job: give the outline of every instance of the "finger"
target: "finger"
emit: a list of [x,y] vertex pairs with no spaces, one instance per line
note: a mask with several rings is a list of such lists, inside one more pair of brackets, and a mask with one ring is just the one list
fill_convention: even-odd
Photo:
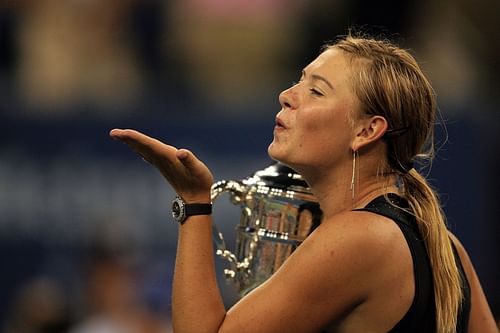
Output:
[[129,138],[134,138],[139,137],[145,134],[143,134],[138,131],[130,129],[120,129],[114,128],[116,129],[112,129],[109,133],[110,137],[117,140],[123,140]]
[[141,156],[150,162],[153,162],[157,157],[161,156],[170,160],[173,160],[177,149],[158,140],[135,130],[129,129],[114,129],[110,131],[110,136],[125,143]]
[[185,181],[184,183],[176,184],[179,186],[174,186],[178,193],[182,193],[183,197],[194,202],[203,202],[206,200],[210,200],[210,188],[213,182],[213,178],[210,172],[203,162],[196,157],[190,150],[184,149],[179,149],[176,153],[176,157],[184,169]]
[[152,164],[152,150],[150,146],[147,142],[149,137],[137,131],[129,129],[112,129],[109,134],[112,138],[120,141],[126,144],[134,151],[145,161]]
[[120,135],[124,132],[124,130],[115,128],[115,129],[110,130],[109,135],[114,139],[118,139]]
[[190,171],[194,169],[200,161],[196,158],[192,152],[186,149],[181,149],[177,150],[176,155],[177,159]]
[[110,131],[110,136],[115,139],[123,141],[127,143],[130,142],[136,142],[148,145],[159,143],[161,143],[160,141],[144,134],[138,131],[130,129],[114,129]]
[[204,174],[206,167],[203,162],[200,161],[190,150],[184,149],[179,149],[176,153],[176,157],[185,168],[188,173],[192,176],[198,177]]

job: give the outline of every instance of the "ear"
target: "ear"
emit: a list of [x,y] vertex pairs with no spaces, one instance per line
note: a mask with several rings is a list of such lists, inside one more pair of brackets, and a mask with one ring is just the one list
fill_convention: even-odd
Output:
[[352,148],[354,152],[378,140],[386,133],[388,126],[387,120],[381,116],[371,116],[364,119],[359,120],[357,125],[355,127],[355,136],[352,143]]

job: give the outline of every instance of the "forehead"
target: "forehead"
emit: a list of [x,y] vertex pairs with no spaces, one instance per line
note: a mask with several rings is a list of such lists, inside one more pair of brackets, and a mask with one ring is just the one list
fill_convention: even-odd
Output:
[[349,79],[352,71],[351,64],[347,55],[342,50],[335,48],[329,48],[322,53],[304,69],[306,73],[319,74],[332,81],[338,84]]

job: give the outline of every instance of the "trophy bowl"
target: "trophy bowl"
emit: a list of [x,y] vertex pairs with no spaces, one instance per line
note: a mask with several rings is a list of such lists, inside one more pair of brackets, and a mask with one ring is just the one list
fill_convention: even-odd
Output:
[[229,268],[225,269],[226,278],[236,286],[238,292],[241,297],[268,279],[313,230],[320,224],[322,215],[319,205],[303,178],[292,169],[280,163],[275,163],[240,181],[228,180],[221,180],[212,185],[212,201],[223,193],[228,192],[232,203],[240,206],[241,210],[240,220],[235,229],[236,233],[236,242],[234,252],[229,251],[225,244],[223,236],[218,230],[214,222],[214,239],[217,249],[216,254],[225,259],[229,264]]

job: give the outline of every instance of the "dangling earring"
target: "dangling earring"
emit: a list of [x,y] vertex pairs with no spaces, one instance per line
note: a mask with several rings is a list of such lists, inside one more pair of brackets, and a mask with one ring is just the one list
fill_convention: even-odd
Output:
[[353,156],[352,171],[352,175],[350,188],[352,195],[352,200],[356,199],[355,198],[355,190],[356,172],[356,160],[359,156],[359,152],[357,150],[353,150]]

